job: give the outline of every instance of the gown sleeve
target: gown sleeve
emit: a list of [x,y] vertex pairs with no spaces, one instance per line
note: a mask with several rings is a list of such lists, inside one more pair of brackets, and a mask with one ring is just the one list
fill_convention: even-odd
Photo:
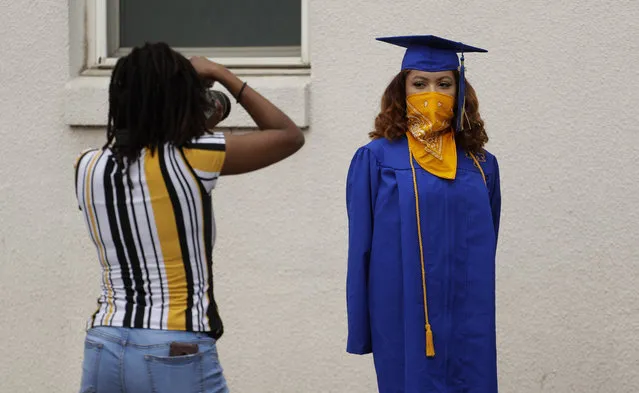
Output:
[[363,147],[358,150],[352,159],[347,178],[346,200],[347,206],[349,235],[347,277],[346,283],[348,327],[347,352],[355,354],[366,354],[372,352],[370,321],[368,303],[368,277],[373,233],[374,217],[374,203],[377,193],[379,168],[375,157],[367,148]]
[[494,172],[492,184],[490,186],[490,201],[493,220],[496,238],[498,238],[500,222],[501,208],[501,200],[500,179],[499,166],[498,162],[496,158],[494,158]]

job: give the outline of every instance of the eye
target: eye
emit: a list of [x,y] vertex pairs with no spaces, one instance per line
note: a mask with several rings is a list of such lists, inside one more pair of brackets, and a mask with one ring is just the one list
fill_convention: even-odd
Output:
[[414,86],[418,88],[423,88],[425,85],[425,83],[421,81],[415,81],[414,83],[413,81],[413,86]]
[[447,89],[452,87],[452,83],[448,82],[441,82],[439,85],[440,88]]

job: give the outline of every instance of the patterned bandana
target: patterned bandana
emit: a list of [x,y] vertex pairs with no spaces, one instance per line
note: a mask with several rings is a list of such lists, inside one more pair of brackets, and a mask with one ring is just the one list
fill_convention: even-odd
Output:
[[451,129],[447,132],[440,132],[450,128],[451,121],[454,116],[454,107],[455,101],[454,97],[434,91],[409,95],[406,101],[407,106],[408,128],[407,137],[412,155],[423,169],[436,176],[447,179],[454,179],[456,175],[457,161],[457,155],[454,134]]

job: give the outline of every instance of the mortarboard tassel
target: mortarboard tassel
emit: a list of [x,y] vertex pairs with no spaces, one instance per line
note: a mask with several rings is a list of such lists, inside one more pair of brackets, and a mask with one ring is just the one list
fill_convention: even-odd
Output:
[[461,54],[459,71],[460,73],[459,82],[458,100],[458,110],[457,127],[456,131],[460,133],[463,129],[463,120],[466,115],[465,110],[465,76],[464,53],[462,52]]

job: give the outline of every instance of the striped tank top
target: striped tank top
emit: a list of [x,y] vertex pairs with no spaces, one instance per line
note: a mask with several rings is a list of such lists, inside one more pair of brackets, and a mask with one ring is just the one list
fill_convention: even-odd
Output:
[[108,326],[207,332],[217,339],[222,335],[223,329],[213,294],[212,252],[215,236],[215,227],[210,194],[219,176],[225,157],[225,141],[222,133],[214,133],[198,138],[182,148],[166,145],[154,151],[143,150],[139,159],[128,167],[128,174],[119,167],[110,149],[85,151],[76,161],[75,170],[76,195],[101,266],[101,294],[98,300],[98,308],[88,321],[87,327]]

